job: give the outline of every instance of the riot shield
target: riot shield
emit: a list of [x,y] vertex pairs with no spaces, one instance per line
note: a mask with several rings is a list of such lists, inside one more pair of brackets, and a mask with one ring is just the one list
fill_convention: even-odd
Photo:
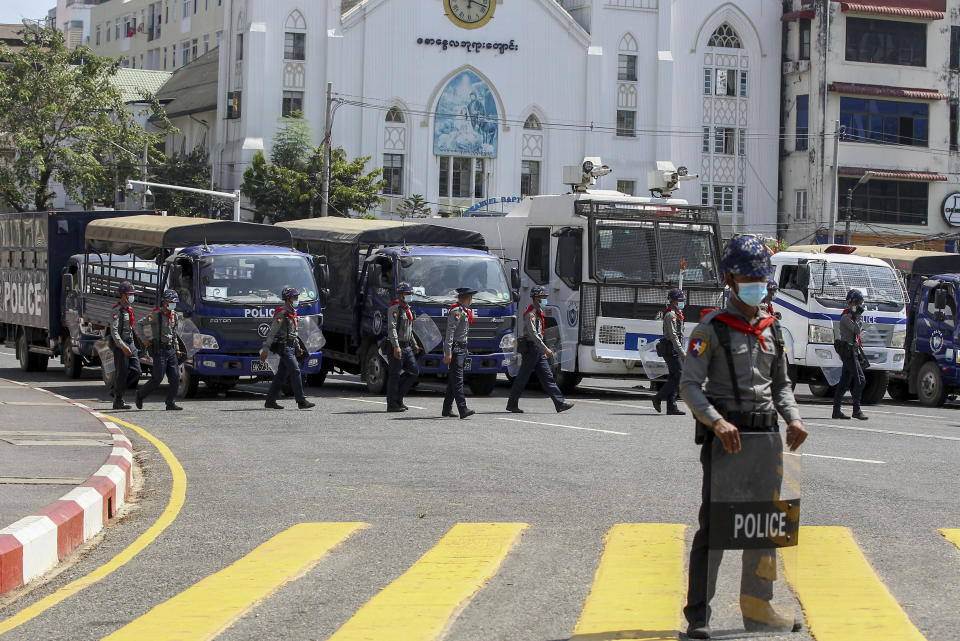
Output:
[[270,369],[274,376],[278,372],[280,361],[280,356],[272,352],[268,352],[267,358],[265,362]]
[[648,345],[640,354],[640,361],[646,375],[651,381],[668,375],[669,371],[666,362],[656,354],[655,342]]
[[730,630],[738,639],[745,635],[780,633],[798,629],[802,621],[796,598],[787,582],[787,575],[796,576],[801,487],[800,455],[786,451],[782,433],[740,432],[742,450],[736,454],[725,453],[719,439],[713,439],[711,454],[711,503],[709,507],[709,549],[707,575],[707,595],[713,594],[711,627],[717,630]]
[[298,318],[298,333],[308,353],[312,354],[321,350],[325,344],[325,338],[318,317],[312,316]]
[[544,342],[548,348],[552,350],[554,355],[550,362],[551,366],[562,371],[574,371],[576,364],[576,349],[574,345],[569,349],[564,349],[563,343],[559,327],[555,325],[546,329],[544,333]]
[[411,326],[425,353],[429,353],[442,342],[442,337],[440,331],[433,318],[425,314],[418,315]]
[[838,384],[842,375],[842,367],[837,368],[820,368],[827,382],[831,387]]
[[151,320],[152,316],[148,316],[137,321],[134,325],[134,332],[143,344],[147,344],[153,340],[153,326]]
[[94,344],[94,346],[101,362],[101,367],[106,375],[112,375],[115,370],[115,365],[112,350],[109,345],[109,339],[105,337]]
[[201,333],[195,324],[189,319],[183,319],[178,326],[178,334],[185,348],[188,360],[192,360],[201,346]]

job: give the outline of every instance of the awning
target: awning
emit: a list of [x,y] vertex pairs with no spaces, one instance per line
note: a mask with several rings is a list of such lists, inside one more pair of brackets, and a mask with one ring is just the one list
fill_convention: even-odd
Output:
[[786,13],[781,16],[781,21],[788,21],[798,19],[812,19],[816,12],[812,9],[805,9],[802,10]]
[[[891,6],[892,2],[880,0],[856,2],[841,2],[841,11],[846,12],[851,12],[931,20],[939,20],[945,17],[945,10],[904,6]],[[915,4],[940,5],[944,3],[900,0],[900,5]]]
[[886,97],[895,97],[922,100],[945,100],[950,96],[935,89],[906,88],[878,85],[840,82],[834,82],[829,85],[828,90],[835,93]]
[[868,171],[874,174],[873,178],[882,179],[924,181],[928,182],[943,181],[948,181],[948,176],[939,173],[924,171],[896,170],[884,169],[875,169],[840,166],[838,169],[838,175],[846,177],[861,177]]

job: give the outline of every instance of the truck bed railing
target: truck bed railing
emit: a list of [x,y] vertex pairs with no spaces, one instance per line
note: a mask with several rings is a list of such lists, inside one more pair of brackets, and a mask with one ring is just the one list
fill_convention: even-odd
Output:
[[89,263],[87,269],[85,282],[87,293],[118,298],[118,289],[121,282],[130,281],[138,291],[155,292],[159,276],[156,270],[152,270],[135,267],[127,267]]
[[582,200],[574,203],[575,213],[580,216],[598,218],[606,218],[645,221],[657,220],[671,222],[694,223],[714,225],[720,221],[715,207],[691,205],[673,205],[650,203],[607,202],[591,200]]

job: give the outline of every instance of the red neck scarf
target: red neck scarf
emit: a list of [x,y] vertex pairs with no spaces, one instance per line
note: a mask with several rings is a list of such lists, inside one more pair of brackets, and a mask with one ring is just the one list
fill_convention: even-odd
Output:
[[471,309],[465,307],[460,303],[458,302],[453,305],[450,308],[451,311],[461,307],[467,313],[470,325],[472,325],[474,321],[474,317]]
[[722,322],[732,329],[734,329],[744,334],[753,334],[760,342],[762,347],[766,350],[766,343],[765,338],[762,334],[763,330],[771,325],[776,321],[775,317],[769,316],[760,319],[756,326],[750,324],[724,311],[713,318]]
[[398,298],[392,301],[391,306],[398,305],[405,311],[409,322],[413,323],[413,317],[409,307],[409,305],[400,302]]
[[[134,313],[131,307],[122,307],[129,312],[129,321],[131,329],[133,328],[134,324]],[[113,305],[112,309],[117,309],[115,308],[121,307],[122,303],[119,302]]]
[[172,312],[168,312],[166,311],[161,307],[156,307],[152,309],[155,312],[159,311],[159,312],[168,318],[169,321],[172,325],[173,321],[173,316]]
[[532,303],[526,310],[525,315],[535,311],[538,315],[540,319],[541,323],[541,328],[545,328],[545,316],[541,309],[537,309]]
[[685,317],[684,317],[683,313],[678,310],[673,308],[672,306],[668,306],[664,312],[664,316],[665,315],[670,312],[675,312],[681,321],[685,321]]
[[297,313],[295,309],[292,314],[288,311],[285,306],[275,309],[275,317],[283,312],[286,317],[293,321],[295,329],[297,326]]

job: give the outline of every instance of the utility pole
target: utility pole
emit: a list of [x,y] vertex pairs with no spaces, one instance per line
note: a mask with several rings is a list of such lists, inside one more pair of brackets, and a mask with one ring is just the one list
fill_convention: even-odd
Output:
[[836,119],[835,124],[834,146],[833,153],[833,164],[832,181],[831,200],[829,204],[830,210],[828,244],[833,244],[835,240],[836,225],[838,210],[837,196],[838,184],[838,151],[840,136],[840,121]]
[[851,239],[851,228],[852,209],[853,189],[852,187],[847,190],[847,199],[845,219],[844,240],[844,245],[850,245]]
[[[146,139],[144,142],[143,154],[143,158],[141,170],[141,180],[146,182],[147,178],[148,151],[149,143]],[[146,210],[147,191],[145,188],[141,200],[141,209]]]
[[328,82],[326,94],[326,115],[324,133],[324,152],[322,177],[320,217],[328,217],[330,177],[330,168],[332,159],[331,146],[333,109],[332,82]]

